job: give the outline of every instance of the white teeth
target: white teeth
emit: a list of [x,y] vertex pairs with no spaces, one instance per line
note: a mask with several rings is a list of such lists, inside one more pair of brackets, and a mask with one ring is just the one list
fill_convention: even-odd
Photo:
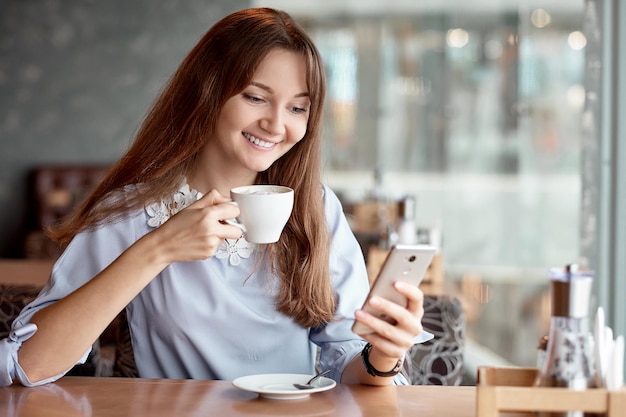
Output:
[[243,133],[244,137],[245,137],[252,143],[253,143],[258,146],[265,148],[270,148],[275,145],[274,144],[274,143],[261,140],[247,133]]

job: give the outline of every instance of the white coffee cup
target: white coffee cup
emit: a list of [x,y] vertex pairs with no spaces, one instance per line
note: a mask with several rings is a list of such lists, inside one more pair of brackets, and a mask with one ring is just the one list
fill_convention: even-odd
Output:
[[248,242],[261,244],[277,242],[292,212],[294,200],[294,191],[290,187],[275,185],[248,185],[234,188],[230,190],[230,195],[233,201],[240,209],[240,215],[234,220],[226,220],[226,223],[239,227],[245,234],[245,238]]

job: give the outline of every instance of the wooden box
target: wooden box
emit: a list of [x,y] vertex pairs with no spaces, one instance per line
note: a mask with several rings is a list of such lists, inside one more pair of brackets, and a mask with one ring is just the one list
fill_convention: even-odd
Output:
[[577,391],[564,388],[546,388],[533,386],[537,373],[536,368],[504,368],[480,367],[478,371],[476,415],[482,417],[497,417],[502,412],[530,415],[537,411],[549,412],[582,411],[602,414],[608,417],[619,417],[624,415],[626,408],[626,389],[611,391],[605,389],[593,388],[582,391]]
[[394,225],[398,216],[398,202],[393,202],[366,201],[355,204],[352,209],[353,224],[352,227],[355,232],[366,233],[377,233],[382,234],[385,232],[388,225]]

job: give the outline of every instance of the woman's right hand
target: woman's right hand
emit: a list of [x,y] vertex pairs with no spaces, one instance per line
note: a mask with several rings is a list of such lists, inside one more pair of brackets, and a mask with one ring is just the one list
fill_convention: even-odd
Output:
[[157,251],[161,253],[167,258],[167,263],[198,260],[206,259],[213,256],[224,239],[239,239],[243,233],[238,227],[226,224],[222,220],[236,218],[239,214],[239,208],[235,205],[230,203],[231,199],[222,195],[217,190],[212,190],[188,207],[182,210],[172,217],[152,233],[159,236],[157,243],[164,251]]

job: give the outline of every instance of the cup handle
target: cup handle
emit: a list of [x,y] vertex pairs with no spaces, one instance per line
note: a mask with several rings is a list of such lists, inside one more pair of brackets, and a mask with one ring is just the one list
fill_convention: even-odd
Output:
[[[236,227],[237,227],[242,230],[243,233],[246,233],[246,228],[243,224],[239,223],[236,219],[226,219],[222,221],[225,223]],[[231,201],[229,203],[234,205],[237,206],[238,206],[237,202]]]
[[240,223],[235,219],[227,219],[222,221],[225,223],[236,227],[237,227],[241,229],[243,233],[246,233],[246,229],[244,225]]

